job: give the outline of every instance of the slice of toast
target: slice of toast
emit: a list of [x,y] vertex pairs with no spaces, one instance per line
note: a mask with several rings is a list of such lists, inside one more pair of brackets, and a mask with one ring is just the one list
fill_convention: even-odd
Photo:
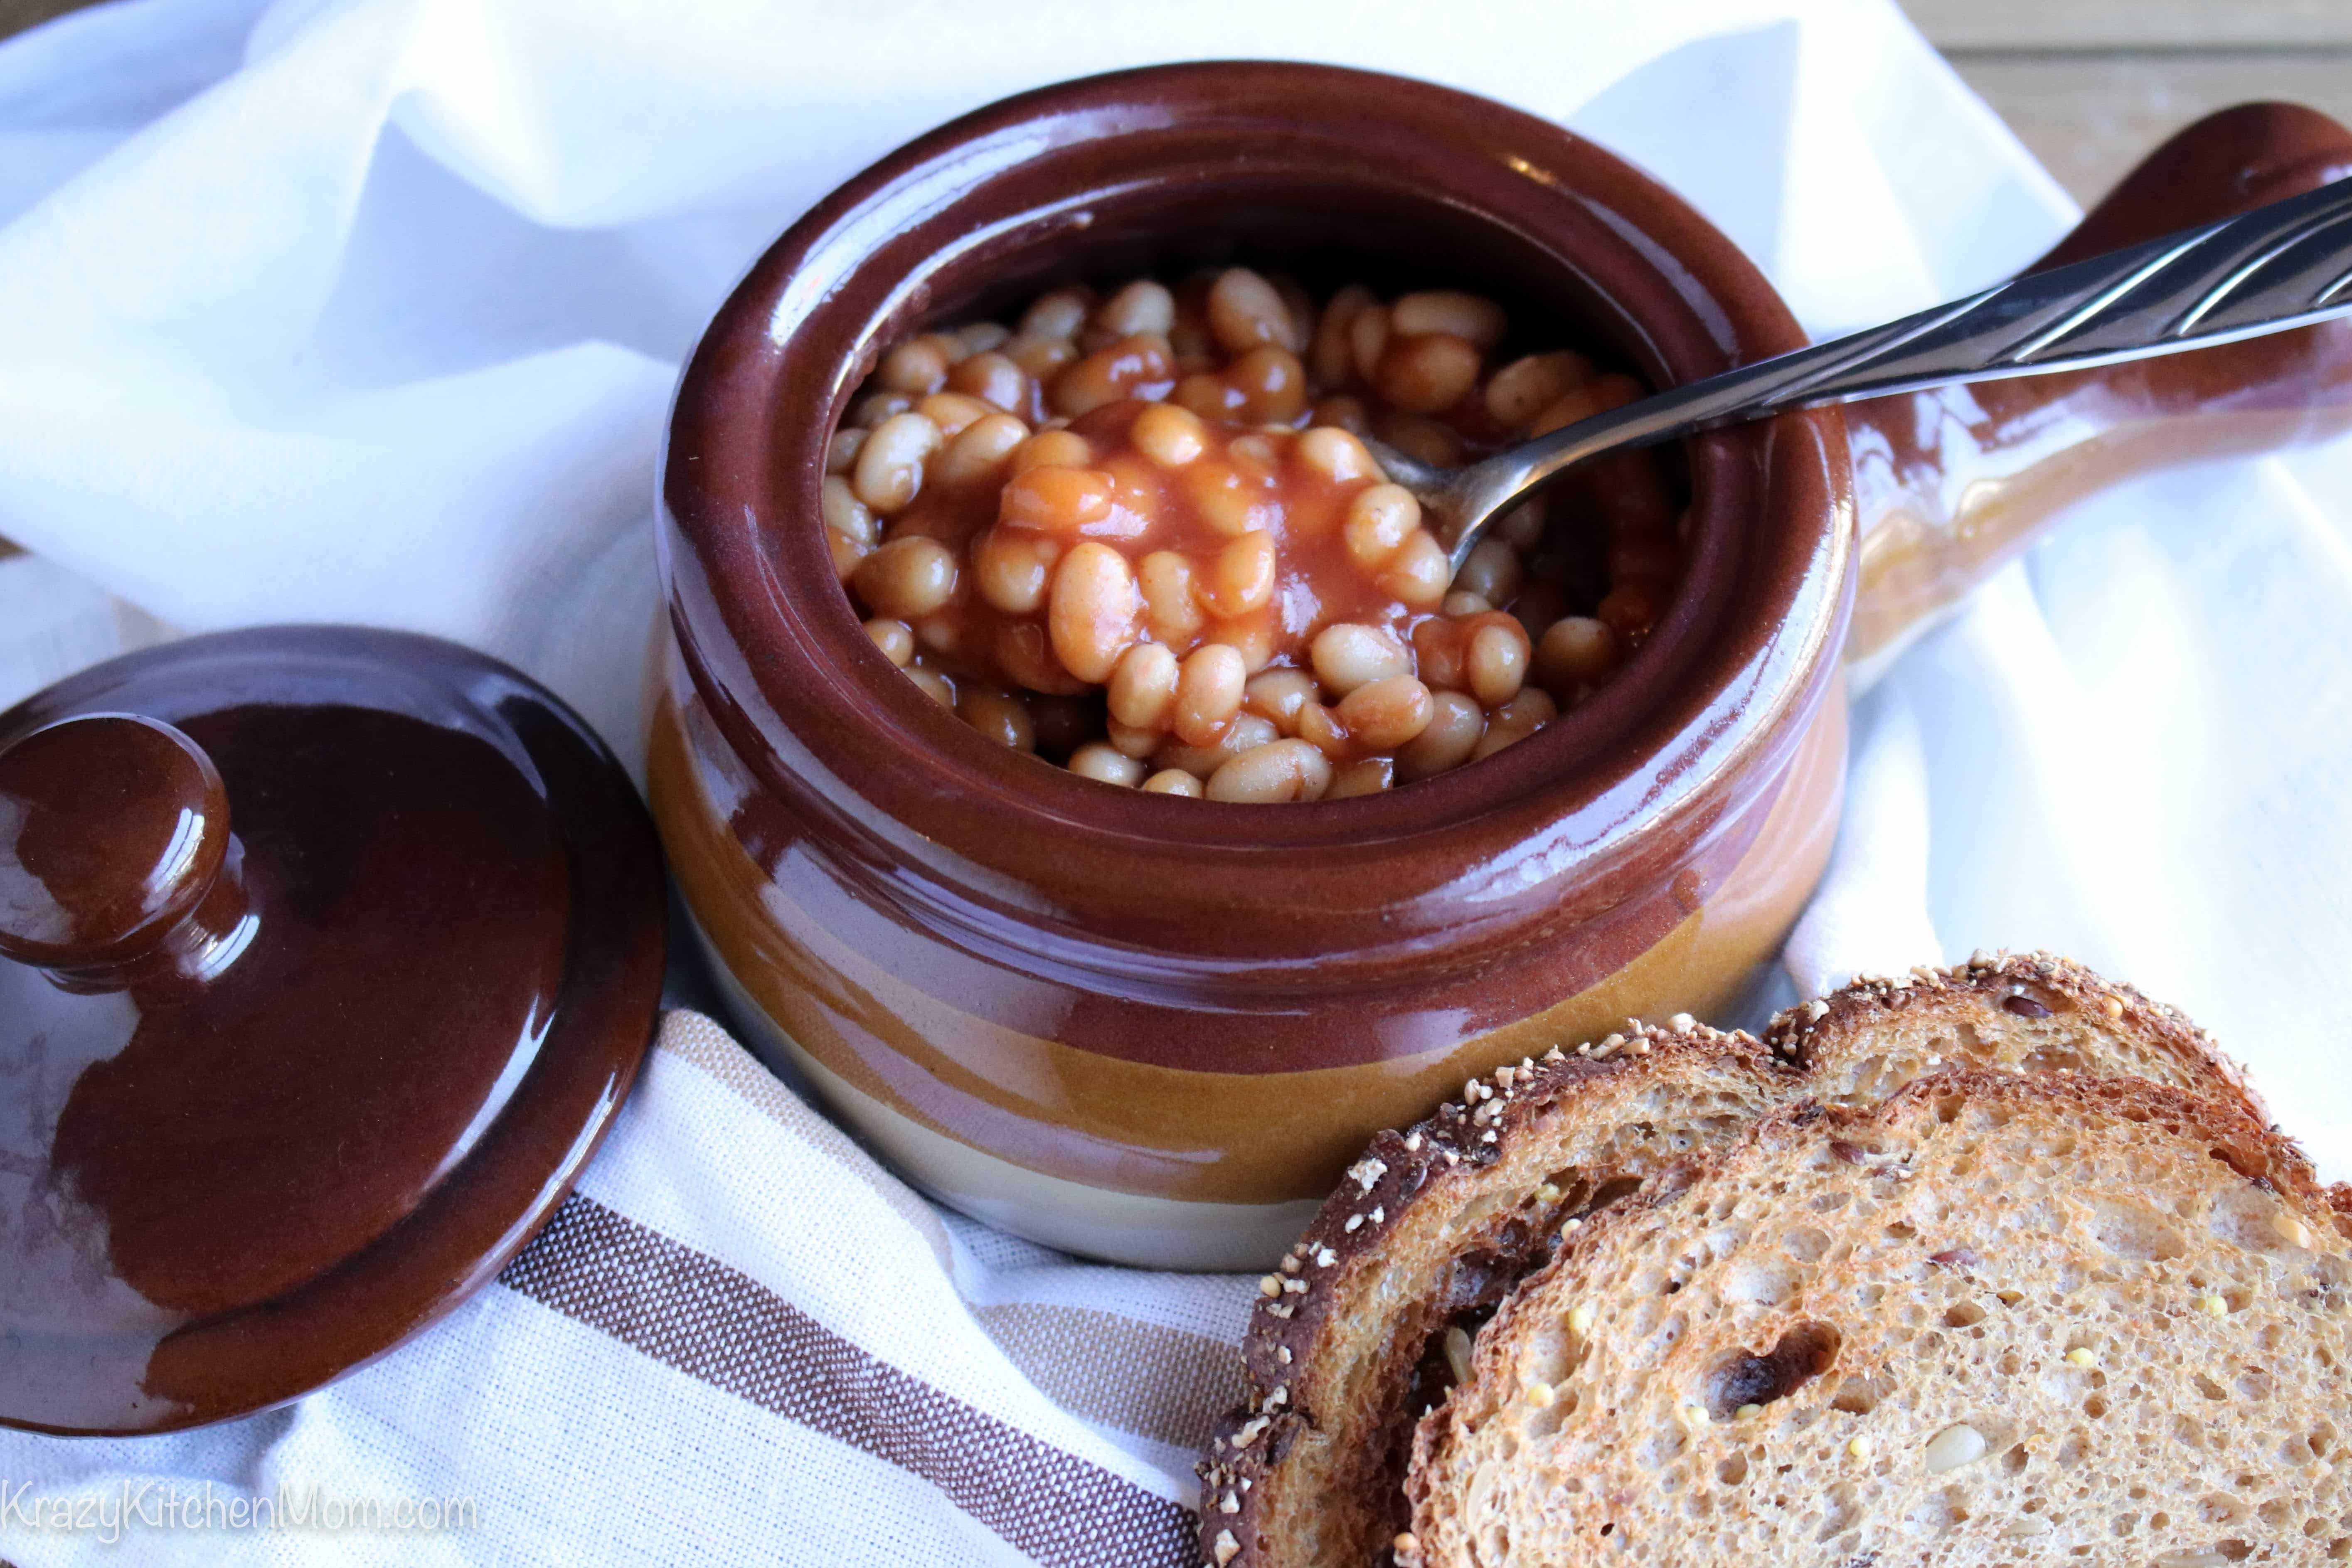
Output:
[[1420,1427],[1408,1483],[1413,1523],[1397,1555],[1421,1568],[1573,1568],[1601,1562],[1728,1568],[1761,1563],[1883,1564],[2079,1563],[2089,1568],[2332,1563],[2352,1557],[2352,1239],[2295,1152],[2239,1104],[2134,1079],[1945,1069],[1874,1108],[1790,1106],[1713,1156],[1675,1193],[1654,1192],[1597,1217],[1507,1302],[1476,1343],[1469,1376]]
[[1214,1568],[1366,1568],[1384,1562],[1406,1519],[1402,1485],[1414,1423],[1454,1382],[1470,1337],[1520,1279],[1548,1260],[1565,1226],[1681,1170],[1695,1155],[1741,1135],[1759,1116],[1800,1099],[1868,1104],[1944,1062],[2011,1070],[2046,1068],[2138,1076],[2252,1106],[2238,1071],[2178,1014],[2060,958],[1983,956],[1956,969],[1860,982],[1774,1018],[1762,1040],[1675,1020],[1502,1069],[1412,1130],[1379,1135],[1276,1274],[1267,1276],[1244,1342],[1247,1402],[1223,1425],[1202,1465],[1201,1548]]

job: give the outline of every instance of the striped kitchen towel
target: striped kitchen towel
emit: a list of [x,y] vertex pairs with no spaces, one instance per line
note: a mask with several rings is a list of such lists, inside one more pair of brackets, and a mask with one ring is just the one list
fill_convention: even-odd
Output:
[[[539,676],[632,754],[657,592],[649,505],[675,369],[733,276],[812,201],[891,145],[994,97],[1073,75],[1172,58],[1286,55],[1408,73],[1487,93],[1595,136],[1679,189],[1763,267],[1810,331],[1850,329],[1982,286],[2032,258],[2072,220],[2068,202],[1885,0],[1495,0],[1437,23],[1423,0],[1194,0],[1183,5],[1042,0],[985,11],[924,1],[116,0],[0,45],[0,530],[35,553],[0,560],[0,705],[88,662],[166,635],[278,620],[350,620],[454,636]],[[698,1013],[677,1012],[578,1194],[504,1278],[399,1352],[285,1411],[164,1438],[74,1442],[0,1432],[0,1558],[23,1567],[782,1565],[1185,1565],[1193,1451],[1237,1384],[1251,1280],[1085,1266],[924,1204]],[[2247,1056],[2335,1174],[2352,1174],[2352,1093],[2321,997],[2351,963],[2352,458],[2339,453],[2314,500],[2272,463],[2174,475],[2098,501],[1857,708],[1848,834],[1788,965],[1803,984],[2000,943],[2064,948],[2182,1003]]]
[[1168,1275],[1081,1264],[929,1205],[780,1083],[709,1016],[680,1009],[667,1015],[639,1085],[573,1196],[499,1281],[414,1344],[288,1411],[174,1437],[69,1443],[0,1435],[0,1550],[26,1568],[62,1563],[743,1563],[1044,1564],[1050,1568],[1184,1568],[1192,1563],[1191,1462],[1240,1384],[1238,1341],[1256,1284],[1250,1277]]

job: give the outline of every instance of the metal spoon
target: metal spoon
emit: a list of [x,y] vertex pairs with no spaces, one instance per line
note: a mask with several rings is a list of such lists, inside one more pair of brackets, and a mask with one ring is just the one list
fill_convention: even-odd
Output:
[[1692,382],[1575,423],[1465,467],[1445,469],[1368,441],[1391,479],[1412,491],[1456,573],[1495,518],[1568,468],[1611,451],[1643,446],[1794,408],[1948,384],[2099,366],[2235,341],[2352,314],[2352,178],[2220,222],[2014,280],[1900,321]]

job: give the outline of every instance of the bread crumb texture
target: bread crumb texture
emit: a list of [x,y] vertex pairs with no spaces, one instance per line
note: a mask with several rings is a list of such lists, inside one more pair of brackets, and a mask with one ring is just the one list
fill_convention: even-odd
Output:
[[1872,1109],[1801,1103],[1775,1111],[1674,1192],[1651,1194],[1597,1216],[1502,1306],[1473,1346],[1470,1377],[1419,1427],[1410,1478],[1412,1561],[1424,1568],[1674,1563],[1682,1568],[1767,1564],[2077,1564],[2137,1568],[2352,1562],[2352,1247],[2299,1156],[2238,1102],[2129,1079],[1943,1069]]
[[2260,1117],[2237,1069],[2175,1011],[2053,955],[1995,953],[1950,968],[1861,978],[1835,994],[1789,1008],[1757,1036],[1715,1030],[1679,1014],[1664,1027],[1632,1020],[1603,1037],[1500,1065],[1414,1128],[1379,1135],[1276,1272],[1264,1278],[1244,1348],[1247,1384],[1201,1465],[1202,1557],[1224,1568],[1359,1568],[1409,1560],[1395,1543],[1411,1531],[1403,1484],[1416,1421],[1462,1379],[1470,1341],[1515,1287],[1611,1208],[1679,1184],[1702,1159],[1743,1137],[1759,1117],[1802,1100],[1864,1107],[1946,1066],[2090,1076],[2128,1073],[2234,1103]]

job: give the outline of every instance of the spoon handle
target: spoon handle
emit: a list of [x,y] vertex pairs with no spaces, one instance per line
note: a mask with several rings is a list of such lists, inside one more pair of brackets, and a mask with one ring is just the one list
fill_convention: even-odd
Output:
[[2099,366],[2218,344],[2352,314],[2352,179],[2347,179],[2221,221],[2016,279],[1905,319],[1675,387],[1521,445],[1456,475],[1462,525],[1451,543],[1458,555],[1494,511],[1533,485],[1605,451],[1647,445],[1791,408],[1952,384]]

